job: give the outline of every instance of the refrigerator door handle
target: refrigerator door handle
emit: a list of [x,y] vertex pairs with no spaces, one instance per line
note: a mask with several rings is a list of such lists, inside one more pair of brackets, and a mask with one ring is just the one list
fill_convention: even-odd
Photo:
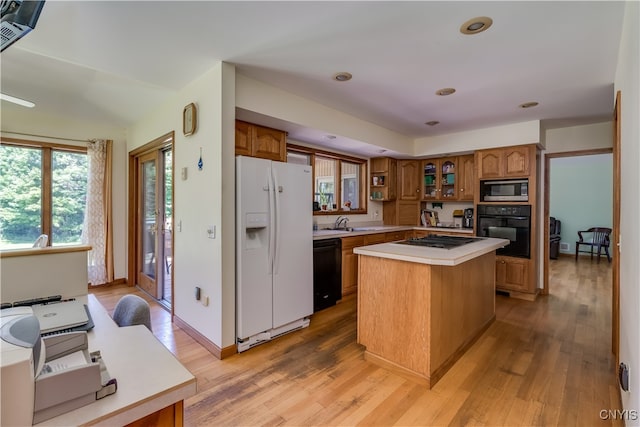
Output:
[[274,182],[275,216],[275,243],[274,270],[274,274],[278,273],[279,266],[280,252],[280,232],[281,234],[280,219],[281,215],[280,208],[280,194],[278,194],[282,192],[282,186],[279,185],[278,175],[276,170],[272,169],[273,176]]
[[275,216],[278,214],[275,210],[275,201],[276,193],[271,168],[267,172],[267,177],[269,196],[269,231],[268,240],[269,238],[268,254],[269,274],[274,274],[274,268],[275,246],[276,243],[275,238]]

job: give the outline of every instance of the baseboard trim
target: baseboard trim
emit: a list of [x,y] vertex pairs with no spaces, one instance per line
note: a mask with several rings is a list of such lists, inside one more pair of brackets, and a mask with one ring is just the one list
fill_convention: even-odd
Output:
[[222,359],[229,357],[237,353],[237,349],[235,344],[224,348],[219,347],[202,334],[176,315],[174,315],[174,323],[183,330],[197,342],[201,345],[217,358]]
[[94,290],[98,288],[103,287],[120,286],[125,285],[129,286],[126,278],[120,278],[118,279],[114,279],[113,281],[98,285],[94,285],[88,284],[88,289],[94,289]]

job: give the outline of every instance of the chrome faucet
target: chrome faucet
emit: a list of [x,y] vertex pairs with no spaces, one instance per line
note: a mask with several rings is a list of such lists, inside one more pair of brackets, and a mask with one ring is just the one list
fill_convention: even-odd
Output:
[[340,215],[336,220],[334,224],[334,229],[339,229],[341,226],[342,224],[346,230],[349,219],[345,216]]

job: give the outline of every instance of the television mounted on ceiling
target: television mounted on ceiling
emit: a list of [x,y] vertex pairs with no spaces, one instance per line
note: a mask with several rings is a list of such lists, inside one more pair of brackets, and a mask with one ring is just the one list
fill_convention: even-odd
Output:
[[0,51],[3,51],[18,40],[23,37],[35,28],[37,22],[45,2],[44,0],[2,0],[0,8],[1,12],[1,47]]

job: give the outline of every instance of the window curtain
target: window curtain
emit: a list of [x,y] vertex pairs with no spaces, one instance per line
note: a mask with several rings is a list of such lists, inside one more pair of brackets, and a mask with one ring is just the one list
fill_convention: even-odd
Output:
[[93,140],[88,143],[87,151],[88,159],[88,177],[85,215],[81,237],[82,243],[93,247],[88,253],[88,279],[90,285],[99,285],[112,282],[114,278],[113,263],[112,199],[112,140]]

